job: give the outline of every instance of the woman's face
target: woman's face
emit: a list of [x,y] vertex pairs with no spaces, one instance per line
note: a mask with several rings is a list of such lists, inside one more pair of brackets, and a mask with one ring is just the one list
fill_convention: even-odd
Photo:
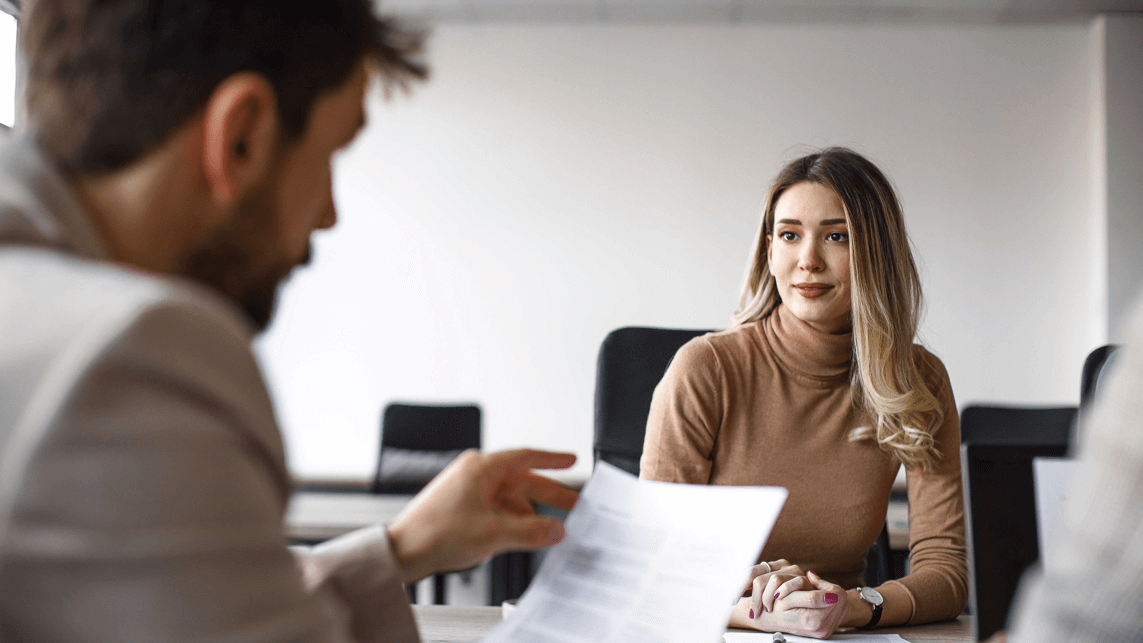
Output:
[[773,234],[767,237],[768,262],[783,303],[795,316],[818,330],[835,334],[849,332],[852,328],[849,256],[849,234],[842,201],[831,188],[818,184],[803,182],[790,187],[780,196],[775,208]]

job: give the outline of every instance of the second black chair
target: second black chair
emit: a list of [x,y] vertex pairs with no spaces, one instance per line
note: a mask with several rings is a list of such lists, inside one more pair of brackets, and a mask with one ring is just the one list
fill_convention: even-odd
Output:
[[961,413],[961,442],[982,445],[1056,445],[1069,446],[1077,415],[1077,407],[1024,407],[969,405]]
[[[434,405],[391,403],[383,411],[379,460],[371,491],[376,494],[416,494],[463,450],[481,447],[481,411],[477,405]],[[446,576],[437,573],[434,577],[434,604],[446,604]],[[409,586],[410,600],[416,601],[415,587]]]
[[1104,345],[1093,350],[1087,357],[1083,366],[1081,378],[1081,397],[1080,408],[1081,418],[1088,413],[1106,382],[1107,377],[1116,358],[1119,345]]
[[372,487],[373,493],[401,494],[416,494],[457,455],[465,449],[481,447],[481,411],[477,405],[434,405],[391,403],[384,409],[381,427],[381,445],[378,464]]

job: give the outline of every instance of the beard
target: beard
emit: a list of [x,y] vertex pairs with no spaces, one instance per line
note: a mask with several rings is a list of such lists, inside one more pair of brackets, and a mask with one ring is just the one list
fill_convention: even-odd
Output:
[[246,315],[259,333],[265,330],[272,320],[280,285],[297,266],[309,264],[313,247],[308,244],[301,259],[292,260],[275,256],[280,251],[274,214],[274,193],[272,180],[263,185],[253,190],[239,203],[236,214],[199,244],[186,253],[176,265],[174,272],[215,290],[238,306]]

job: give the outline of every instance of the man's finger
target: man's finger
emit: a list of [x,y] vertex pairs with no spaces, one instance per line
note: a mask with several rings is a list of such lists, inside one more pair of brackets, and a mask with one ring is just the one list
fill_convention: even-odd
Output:
[[533,469],[562,469],[572,466],[576,460],[576,455],[572,453],[563,453],[529,449],[517,449],[497,452],[488,455],[489,465],[493,468],[510,471],[527,471]]
[[560,483],[544,476],[535,474],[528,474],[524,477],[526,482],[524,494],[530,501],[559,508],[569,511],[574,507],[579,498],[579,494]]
[[519,550],[532,550],[555,545],[562,541],[566,534],[563,523],[553,517],[505,517],[501,523],[502,527],[496,547],[498,551]]

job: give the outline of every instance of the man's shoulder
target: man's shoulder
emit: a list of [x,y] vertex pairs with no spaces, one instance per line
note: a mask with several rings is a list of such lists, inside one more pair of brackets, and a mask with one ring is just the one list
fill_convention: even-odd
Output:
[[63,403],[72,389],[84,380],[126,372],[147,373],[152,380],[165,379],[185,388],[194,383],[224,392],[227,388],[255,394],[260,406],[269,403],[250,346],[252,328],[235,306],[210,292],[181,281],[42,248],[6,246],[0,249],[0,397],[4,402],[0,417],[10,427],[36,398],[48,404]]
[[0,248],[0,452],[26,447],[37,450],[44,459],[56,456],[58,451],[34,445],[73,443],[145,443],[156,440],[243,445],[249,453],[258,453],[284,495],[287,484],[283,449],[270,398],[250,346],[253,331],[239,310],[211,292],[176,280],[47,250]]
[[215,294],[190,283],[133,269],[108,262],[85,259],[50,248],[3,246],[0,250],[0,328],[4,329],[0,342],[15,339],[26,346],[48,341],[69,343],[93,332],[117,332],[150,311],[163,308],[181,310],[191,315],[213,317],[219,327],[249,339],[253,330],[236,308]]

